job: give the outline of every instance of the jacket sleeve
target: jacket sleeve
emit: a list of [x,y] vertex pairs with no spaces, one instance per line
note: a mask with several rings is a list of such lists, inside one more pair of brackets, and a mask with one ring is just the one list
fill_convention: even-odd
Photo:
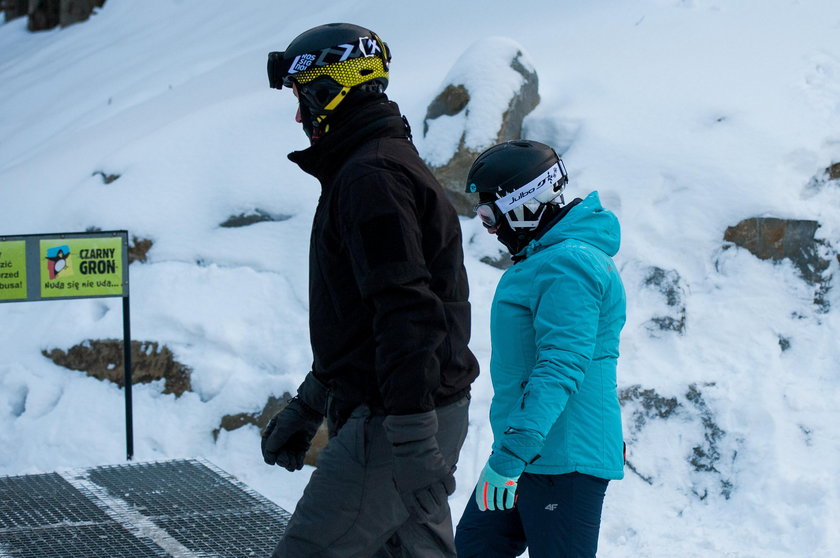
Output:
[[430,288],[431,277],[424,258],[422,229],[419,220],[420,212],[413,185],[395,172],[375,171],[344,185],[339,193],[338,217],[359,292],[372,313],[377,381],[387,414],[411,414],[434,409],[434,394],[440,383],[440,367],[435,351],[446,337],[446,324],[443,303]]
[[508,417],[508,429],[535,431],[544,438],[562,413],[570,396],[578,391],[594,352],[603,295],[603,289],[600,275],[585,255],[576,250],[566,250],[541,268],[534,286],[534,295],[531,300],[537,352],[536,363],[518,403]]

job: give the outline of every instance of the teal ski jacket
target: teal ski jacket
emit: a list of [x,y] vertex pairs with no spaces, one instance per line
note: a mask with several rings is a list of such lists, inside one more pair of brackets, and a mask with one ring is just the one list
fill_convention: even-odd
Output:
[[526,466],[526,472],[540,474],[560,474],[578,472],[605,479],[623,479],[624,457],[621,418],[616,379],[620,332],[625,322],[625,291],[613,258],[620,246],[620,229],[617,216],[603,208],[596,190],[589,194],[541,237],[533,241],[517,255],[521,260],[506,271],[498,284],[491,310],[492,351],[490,368],[494,394],[489,413],[494,436],[494,451],[499,451],[504,432],[511,429],[536,433],[544,442],[538,457]]

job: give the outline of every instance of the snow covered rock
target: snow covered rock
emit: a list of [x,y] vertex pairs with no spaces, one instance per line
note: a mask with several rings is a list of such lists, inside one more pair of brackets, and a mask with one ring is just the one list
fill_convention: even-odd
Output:
[[653,266],[648,269],[643,282],[643,287],[648,290],[654,291],[660,295],[661,303],[656,306],[661,307],[661,313],[653,317],[646,323],[646,328],[652,337],[659,337],[662,331],[673,331],[681,335],[685,334],[687,317],[685,300],[686,294],[686,287],[682,278],[676,270],[667,270]]
[[513,40],[501,37],[490,37],[477,42],[467,49],[453,66],[445,79],[438,94],[428,107],[424,121],[421,151],[423,157],[445,188],[460,215],[472,215],[473,202],[464,192],[465,179],[472,162],[485,149],[499,142],[521,138],[523,118],[535,108],[539,102],[537,73],[523,48]]
[[[666,396],[651,388],[636,384],[619,390],[619,397],[626,423],[627,469],[651,486],[668,485],[685,494],[691,494],[700,501],[710,497],[728,499],[737,488],[734,481],[739,453],[743,453],[743,440],[728,434],[719,421],[719,406],[722,387],[713,382],[693,382],[684,387],[684,392],[678,395]],[[664,445],[663,440],[670,440]]]
[[824,171],[823,171],[812,178],[810,182],[806,185],[805,192],[806,196],[810,197],[822,190],[828,185],[832,185],[840,187],[840,162],[829,165]]
[[737,225],[726,228],[724,240],[746,249],[760,259],[778,262],[784,259],[790,260],[799,272],[800,276],[811,285],[816,287],[814,302],[823,312],[828,310],[829,304],[826,296],[830,288],[831,275],[827,272],[831,264],[831,248],[825,240],[815,238],[815,234],[820,225],[817,221],[758,217],[742,220]]

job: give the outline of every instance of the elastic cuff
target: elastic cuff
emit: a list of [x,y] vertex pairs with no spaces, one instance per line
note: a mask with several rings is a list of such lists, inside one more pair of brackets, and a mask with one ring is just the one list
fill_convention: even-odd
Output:
[[427,412],[407,415],[390,415],[384,418],[383,424],[385,431],[387,437],[392,444],[397,444],[421,440],[434,436],[437,432],[438,428],[438,421],[436,411],[432,410]]
[[530,430],[521,430],[513,428],[508,428],[500,442],[500,450],[504,451],[521,460],[526,463],[531,464],[539,457],[539,453],[546,439],[538,432]]

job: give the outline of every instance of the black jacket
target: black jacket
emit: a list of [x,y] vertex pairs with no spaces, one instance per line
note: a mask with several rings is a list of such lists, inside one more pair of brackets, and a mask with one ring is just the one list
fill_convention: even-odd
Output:
[[310,336],[314,357],[313,374],[332,389],[334,411],[342,418],[362,402],[387,414],[408,414],[428,411],[464,397],[478,374],[477,361],[467,346],[470,335],[470,307],[459,220],[449,200],[410,142],[410,133],[396,105],[383,96],[354,107],[332,130],[308,149],[291,153],[288,158],[321,181],[322,191],[314,217],[310,248]]

